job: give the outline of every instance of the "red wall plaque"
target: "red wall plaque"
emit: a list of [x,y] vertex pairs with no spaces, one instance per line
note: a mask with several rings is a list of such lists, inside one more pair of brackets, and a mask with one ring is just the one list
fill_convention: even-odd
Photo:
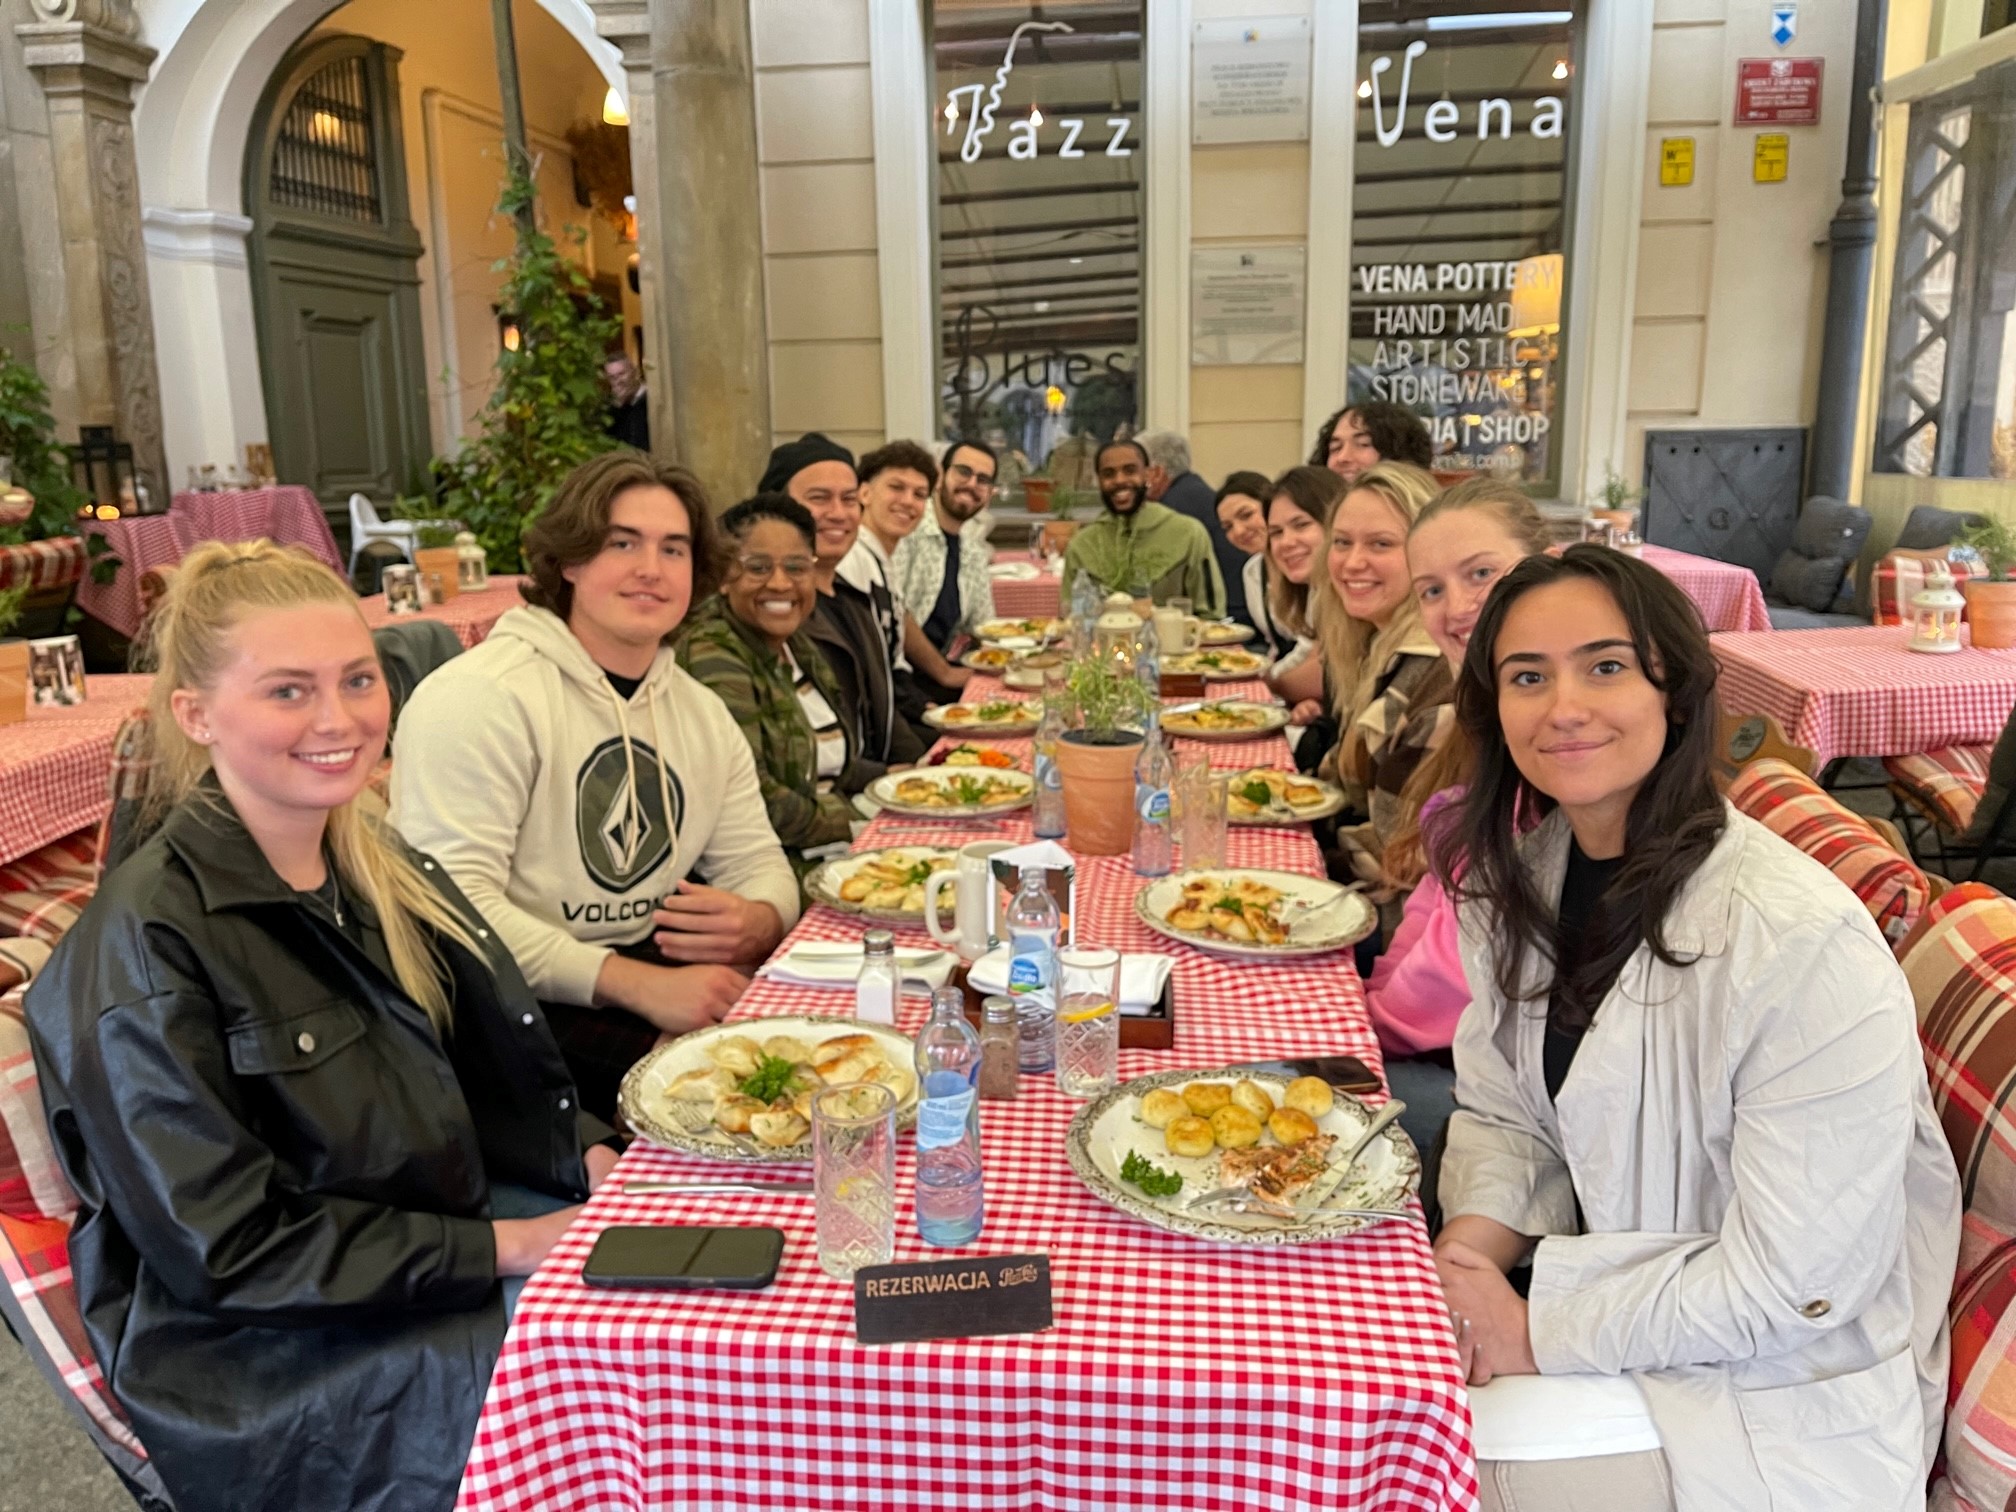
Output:
[[1818,58],[1739,59],[1734,125],[1773,125],[1796,126],[1819,124],[1823,60]]

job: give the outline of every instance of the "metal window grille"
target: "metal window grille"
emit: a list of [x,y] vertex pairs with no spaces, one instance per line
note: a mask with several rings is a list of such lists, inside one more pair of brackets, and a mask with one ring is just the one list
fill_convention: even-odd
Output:
[[1951,336],[1955,277],[1960,257],[1961,209],[1966,186],[1966,150],[1972,119],[1971,106],[1956,109],[1914,110],[1907,149],[1906,197],[1897,251],[1889,339],[1886,351],[1885,416],[1878,467],[1924,476],[1934,472],[1942,415],[1947,354]]
[[376,225],[382,218],[372,94],[363,57],[338,59],[319,70],[298,90],[285,113],[273,152],[268,190],[273,204]]

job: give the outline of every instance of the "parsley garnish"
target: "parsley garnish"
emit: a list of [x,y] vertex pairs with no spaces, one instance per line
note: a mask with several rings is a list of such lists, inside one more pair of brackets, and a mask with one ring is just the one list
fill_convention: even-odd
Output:
[[741,1082],[741,1089],[744,1094],[766,1104],[771,1103],[791,1089],[796,1080],[797,1066],[787,1059],[765,1055],[760,1059],[757,1070]]
[[1179,1173],[1162,1171],[1136,1152],[1130,1151],[1123,1161],[1120,1173],[1123,1180],[1137,1186],[1146,1195],[1153,1197],[1170,1197],[1180,1192],[1183,1186],[1183,1178]]
[[1248,802],[1259,807],[1269,807],[1273,800],[1272,788],[1263,780],[1255,779],[1246,784],[1241,790],[1241,796]]

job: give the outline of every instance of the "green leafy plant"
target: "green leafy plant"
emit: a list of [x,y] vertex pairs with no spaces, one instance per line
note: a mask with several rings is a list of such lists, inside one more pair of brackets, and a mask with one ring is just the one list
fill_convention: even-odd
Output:
[[0,640],[8,639],[20,618],[29,588],[25,584],[6,590],[0,590]]
[[1124,734],[1137,734],[1144,726],[1151,706],[1149,691],[1142,685],[1129,658],[1093,651],[1073,662],[1064,684],[1071,708],[1075,712],[1078,729],[1090,744],[1118,744]]
[[1605,508],[1609,510],[1627,510],[1640,496],[1639,490],[1631,486],[1625,478],[1606,465],[1604,482],[1601,493]]
[[56,424],[48,409],[48,390],[33,364],[0,345],[0,456],[11,456],[14,481],[35,497],[35,510],[25,524],[0,531],[0,545],[68,534],[87,499],[74,483],[69,457],[56,439]]
[[2012,569],[2016,569],[2016,526],[1998,517],[1985,515],[1961,529],[1955,539],[1954,546],[1969,548],[1980,557],[1991,581],[2004,582],[2011,580]]
[[417,532],[418,549],[436,549],[454,546],[457,530],[454,526],[428,525],[420,528]]
[[1073,490],[1058,490],[1053,494],[1052,515],[1055,520],[1067,522],[1074,520],[1081,510],[1089,510],[1098,504],[1098,496],[1095,491]]
[[501,308],[514,312],[519,336],[517,348],[499,352],[497,385],[479,418],[480,432],[456,457],[435,463],[440,485],[437,512],[462,520],[486,549],[492,571],[520,571],[522,533],[569,469],[616,444],[605,432],[607,399],[601,367],[621,325],[603,309],[582,269],[526,213],[537,199],[530,175],[513,166],[497,208],[519,226],[514,252],[496,266],[506,277],[497,297]]

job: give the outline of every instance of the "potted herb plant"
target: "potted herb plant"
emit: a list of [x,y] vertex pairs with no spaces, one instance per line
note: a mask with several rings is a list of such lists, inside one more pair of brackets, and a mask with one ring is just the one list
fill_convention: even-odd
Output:
[[1071,665],[1065,681],[1071,723],[1058,745],[1056,758],[1064,797],[1068,846],[1082,855],[1117,855],[1129,851],[1133,836],[1133,773],[1142,745],[1150,695],[1137,678],[1131,657],[1117,651],[1089,651]]
[[460,576],[460,551],[456,543],[457,530],[454,526],[430,525],[421,527],[418,532],[418,547],[414,554],[414,563],[424,583],[429,582],[429,574],[438,574],[441,587],[439,601],[444,603],[458,595]]
[[26,584],[0,592],[0,726],[26,720],[30,707],[30,643],[14,635],[29,590]]
[[1051,506],[1052,518],[1041,527],[1038,544],[1040,554],[1062,556],[1080,527],[1076,515],[1086,500],[1085,492],[1077,490],[1058,490],[1052,497]]
[[1954,546],[1969,548],[1977,555],[1986,571],[1985,577],[1969,577],[1964,586],[1973,646],[2000,649],[2016,646],[2016,569],[2016,526],[1996,516],[1984,516],[1959,531]]

